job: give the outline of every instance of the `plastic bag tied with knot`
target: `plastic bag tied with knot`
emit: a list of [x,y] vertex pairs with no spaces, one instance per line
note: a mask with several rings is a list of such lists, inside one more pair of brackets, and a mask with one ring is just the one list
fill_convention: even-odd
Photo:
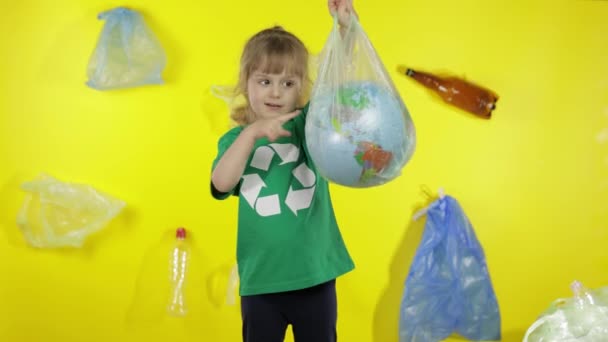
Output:
[[151,84],[164,84],[161,74],[166,64],[166,56],[161,46],[138,12],[123,7],[119,7],[114,9],[100,13],[97,17],[101,20],[105,20],[105,24],[101,33],[96,47],[89,61],[88,68],[88,78],[87,85],[93,89],[104,90],[133,87]]
[[497,300],[491,282],[482,246],[477,239],[471,224],[456,200],[448,195],[431,203],[428,211],[423,236],[409,271],[401,304],[399,327],[399,342],[433,342],[442,340],[455,333],[470,340],[500,340],[500,315]]
[[587,290],[579,281],[575,281],[570,285],[575,296],[571,298],[555,300],[551,305],[527,331],[522,342],[595,342],[608,341],[608,286],[597,290]]

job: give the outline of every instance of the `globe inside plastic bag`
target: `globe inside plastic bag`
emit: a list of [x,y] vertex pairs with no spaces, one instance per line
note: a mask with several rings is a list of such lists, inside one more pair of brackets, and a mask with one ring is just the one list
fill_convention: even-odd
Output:
[[164,84],[161,74],[166,64],[166,56],[160,44],[152,32],[146,25],[141,15],[136,11],[122,7],[113,9],[98,14],[98,19],[106,21],[95,49],[89,61],[88,68],[88,80],[86,84],[92,88],[100,90],[134,87],[149,84]]
[[64,183],[50,176],[42,175],[35,180],[22,184],[21,189],[27,192],[23,205],[17,217],[17,222],[28,243],[34,247],[43,248],[66,247],[81,247],[88,236],[100,230],[120,212],[125,205],[124,202],[99,192],[89,185]]
[[523,341],[528,342],[591,342],[608,341],[608,287],[595,290],[588,290],[578,281],[574,281],[571,285],[574,296],[570,298],[556,300],[550,306],[540,317],[537,321],[533,323],[527,331]]
[[306,124],[306,134],[307,146],[311,157],[322,176],[332,182],[351,187],[369,187],[384,184],[400,175],[402,169],[411,157],[415,148],[415,129],[409,113],[368,38],[356,18],[352,15],[351,24],[342,38],[339,32],[337,19],[334,19],[334,26],[323,51],[317,78],[313,87]]

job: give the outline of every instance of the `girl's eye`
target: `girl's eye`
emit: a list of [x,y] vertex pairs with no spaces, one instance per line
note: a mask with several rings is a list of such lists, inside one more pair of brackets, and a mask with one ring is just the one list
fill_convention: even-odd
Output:
[[291,87],[295,85],[295,82],[291,81],[285,81],[284,84],[284,86],[289,87]]
[[262,85],[269,85],[270,83],[270,81],[268,80],[262,80],[258,82]]

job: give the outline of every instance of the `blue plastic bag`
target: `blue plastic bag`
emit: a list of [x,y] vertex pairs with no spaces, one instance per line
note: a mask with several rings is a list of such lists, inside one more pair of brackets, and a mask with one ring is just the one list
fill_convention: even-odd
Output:
[[456,200],[449,196],[444,196],[431,204],[427,216],[424,233],[408,275],[401,304],[399,328],[399,342],[409,342],[440,341],[455,333],[470,340],[500,340],[500,317],[498,305],[488,272],[483,250],[474,233],[473,228]]
[[89,61],[87,86],[100,90],[134,87],[149,84],[164,84],[161,74],[166,64],[166,56],[160,44],[146,25],[141,15],[135,11],[123,7],[119,7],[114,9],[100,13],[98,19],[106,21],[95,49]]

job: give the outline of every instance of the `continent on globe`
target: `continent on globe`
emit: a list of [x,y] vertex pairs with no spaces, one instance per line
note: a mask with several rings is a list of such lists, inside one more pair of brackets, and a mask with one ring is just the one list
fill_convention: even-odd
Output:
[[369,178],[373,177],[382,172],[386,166],[390,163],[393,154],[389,151],[385,151],[379,146],[371,142],[363,141],[358,144],[356,151],[355,152],[355,157],[359,164],[363,167],[361,175],[361,181],[365,182],[369,180]]

